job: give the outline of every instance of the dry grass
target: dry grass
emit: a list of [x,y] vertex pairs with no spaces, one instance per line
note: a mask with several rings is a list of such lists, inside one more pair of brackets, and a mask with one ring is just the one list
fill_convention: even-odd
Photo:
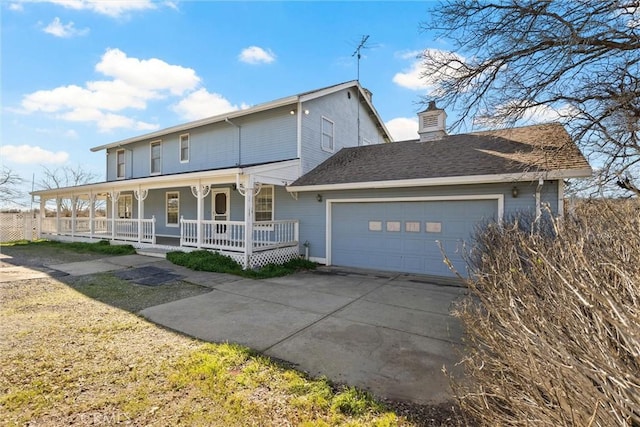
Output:
[[624,426],[640,426],[640,205],[637,200],[612,204],[602,202],[582,204],[566,221],[549,223],[547,227],[526,227],[527,221],[521,218],[520,225],[490,226],[478,236],[479,250],[471,261],[477,277],[468,283],[473,296],[458,311],[468,333],[468,356],[463,362],[472,384],[458,386],[456,391],[462,407],[485,425]]
[[[132,425],[158,426],[177,425],[214,425],[413,426],[461,425],[460,416],[449,406],[429,407],[400,402],[380,403],[367,394],[350,387],[337,387],[322,379],[309,379],[303,374],[242,347],[228,344],[209,344],[163,329],[135,315],[142,308],[208,291],[198,286],[179,281],[161,286],[147,287],[118,279],[109,273],[77,277],[61,277],[67,283],[51,278],[37,278],[0,283],[0,372],[0,419],[3,425]],[[35,270],[48,271],[47,265],[99,258],[105,255],[78,253],[49,245],[2,247],[2,253],[12,256],[1,261],[28,266]]]
[[308,379],[298,372],[285,368],[242,347],[223,344],[206,344],[160,328],[130,313],[92,299],[53,279],[35,279],[1,284],[0,334],[3,338],[0,349],[3,355],[0,365],[3,374],[1,380],[0,417],[6,425],[110,425],[119,422],[129,422],[134,425],[296,425],[308,423],[315,425],[409,425],[406,421],[387,411],[368,396],[353,389],[335,390],[325,381]]

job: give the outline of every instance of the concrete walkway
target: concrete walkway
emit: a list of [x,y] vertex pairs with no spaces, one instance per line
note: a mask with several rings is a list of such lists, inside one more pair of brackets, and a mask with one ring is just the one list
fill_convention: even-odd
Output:
[[441,368],[460,373],[454,365],[460,358],[461,325],[449,314],[453,302],[464,294],[464,288],[436,284],[425,278],[374,272],[307,272],[281,278],[256,281],[223,274],[196,272],[174,265],[165,260],[139,255],[130,255],[49,267],[74,275],[80,275],[146,265],[159,266],[181,276],[184,280],[212,288],[209,293],[145,309],[138,314],[156,323],[207,341],[240,343],[270,356],[290,362],[314,376],[323,375],[333,381],[367,389],[379,396],[422,403],[438,403],[451,399],[450,388]]

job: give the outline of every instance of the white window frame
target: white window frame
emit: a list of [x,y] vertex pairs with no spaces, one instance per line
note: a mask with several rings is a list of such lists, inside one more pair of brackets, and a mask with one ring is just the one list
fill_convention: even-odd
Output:
[[[131,219],[133,216],[133,200],[131,194],[125,194],[119,196],[117,203],[117,212],[118,218],[123,219]],[[121,208],[123,208],[125,212],[121,212]],[[130,209],[127,211],[127,207]],[[127,213],[129,214],[127,217]]]
[[[190,159],[190,136],[189,132],[184,134],[179,135],[179,159],[180,163],[189,163]],[[186,158],[183,158],[183,138],[185,138],[186,136]]]
[[[162,141],[160,140],[150,141],[150,153],[149,151],[150,157],[149,156],[150,161],[150,175],[160,175],[162,172]],[[159,148],[159,158],[158,156],[159,164],[159,170],[154,172],[153,167],[153,149],[156,144]]]
[[[168,191],[165,195],[165,222],[167,227],[178,227],[180,223],[180,192],[176,191]],[[169,223],[169,197],[171,196],[176,195],[175,199],[177,200],[176,223]]]
[[[321,146],[322,150],[333,153],[335,150],[335,123],[327,117],[322,116],[321,120]],[[331,123],[331,131],[330,136],[328,131],[325,128],[325,123]],[[325,135],[330,138],[330,146],[325,146]]]
[[[263,185],[259,193],[254,197],[254,224],[258,226],[263,222],[267,222],[274,221],[275,213],[275,187],[272,185]],[[258,199],[263,192],[268,189],[270,189],[271,195],[271,218],[268,220],[263,220],[257,221],[258,206]],[[272,225],[262,225],[262,227],[269,227]],[[267,212],[266,210],[262,210],[259,212]]]
[[[120,150],[116,150],[116,179],[125,179],[126,175],[126,153],[124,149],[118,149]],[[119,174],[119,168],[120,164],[122,164],[122,174]],[[123,163],[119,163],[119,155],[122,154],[122,162]]]

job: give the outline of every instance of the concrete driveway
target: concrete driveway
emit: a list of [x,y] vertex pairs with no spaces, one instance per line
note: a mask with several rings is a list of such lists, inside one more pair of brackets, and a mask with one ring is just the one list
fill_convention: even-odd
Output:
[[256,281],[199,272],[192,280],[213,288],[209,293],[145,309],[140,314],[152,321],[170,328],[207,341],[240,343],[275,358],[290,362],[314,376],[323,375],[333,381],[358,386],[386,398],[407,400],[419,403],[438,403],[451,399],[448,380],[442,372],[443,365],[456,372],[454,365],[460,358],[461,325],[449,314],[453,302],[464,294],[465,289],[454,286],[438,285],[425,278],[374,272],[346,272],[321,271],[300,273],[288,277]]

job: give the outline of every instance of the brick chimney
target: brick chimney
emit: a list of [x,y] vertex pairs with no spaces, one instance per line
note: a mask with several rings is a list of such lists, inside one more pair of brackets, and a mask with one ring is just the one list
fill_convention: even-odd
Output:
[[447,135],[446,130],[446,112],[442,109],[437,108],[435,101],[430,101],[428,107],[423,111],[418,113],[419,123],[418,133],[420,134],[420,142],[438,140]]

